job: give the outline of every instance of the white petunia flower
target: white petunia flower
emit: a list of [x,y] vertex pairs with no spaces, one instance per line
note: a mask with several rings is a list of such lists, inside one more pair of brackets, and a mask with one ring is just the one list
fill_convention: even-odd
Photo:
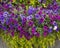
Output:
[[56,30],[57,28],[57,26],[54,26],[53,30]]

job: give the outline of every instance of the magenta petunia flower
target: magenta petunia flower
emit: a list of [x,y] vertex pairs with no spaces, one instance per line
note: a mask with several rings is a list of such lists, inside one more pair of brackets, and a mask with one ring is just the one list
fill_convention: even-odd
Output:
[[60,21],[60,15],[58,15],[57,14],[56,19]]
[[48,29],[49,29],[47,25],[44,25],[43,28],[44,31],[48,31]]
[[24,29],[20,26],[18,26],[18,30],[21,31]]
[[27,25],[32,27],[34,23],[33,21],[29,21],[28,23],[29,24]]
[[6,9],[8,9],[8,5],[5,3],[4,2],[3,7]]
[[39,15],[43,14],[42,13],[42,10],[38,12]]
[[11,34],[12,38],[14,35],[14,31],[12,31]]
[[44,18],[40,18],[39,21],[40,24],[44,22]]
[[44,31],[43,34],[43,35],[45,38],[48,34],[48,32]]
[[40,37],[40,33],[38,32],[36,32],[35,36],[38,37]]
[[36,27],[32,27],[31,31],[33,35],[34,34],[36,33]]
[[19,37],[22,38],[25,33],[26,32],[22,30],[21,32],[20,30]]

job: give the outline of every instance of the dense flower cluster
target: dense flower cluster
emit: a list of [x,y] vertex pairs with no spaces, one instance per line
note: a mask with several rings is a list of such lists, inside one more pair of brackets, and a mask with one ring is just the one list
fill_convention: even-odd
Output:
[[[7,1],[4,1],[0,3],[0,28],[4,33],[8,34],[13,37],[17,36],[18,34],[19,38],[23,38],[24,37],[28,40],[29,40],[35,37],[40,38],[42,36],[43,37],[47,37],[48,39],[47,35],[48,36],[53,33],[55,32],[56,33],[60,31],[60,22],[59,24],[60,20],[60,12],[59,14],[60,7],[58,3],[57,4],[56,0],[52,0],[52,1],[49,0],[50,3],[49,4],[47,0],[39,0],[35,1],[37,0],[32,0],[28,1],[20,0],[20,4],[18,1],[16,3],[15,0],[14,1],[12,0],[11,1],[7,3]],[[17,32],[17,35],[16,34]]]
[[[50,4],[48,6],[44,7],[41,6],[37,7],[29,6],[28,10],[24,9],[25,8],[27,7],[23,5],[21,6],[16,4],[16,6],[14,6],[11,2],[7,4],[8,3],[1,3],[0,7],[1,5],[0,10],[0,29],[4,30],[4,33],[6,30],[6,34],[8,31],[13,37],[14,35],[14,33],[17,32],[21,35],[19,35],[20,37],[24,36],[28,39],[29,39],[34,36],[39,37],[40,37],[40,34],[41,30],[40,32],[36,29],[41,28],[43,32],[42,35],[43,36],[45,37],[46,36],[50,33],[54,31],[57,31],[57,33],[60,29],[58,24],[60,23],[58,23],[60,20],[60,15],[58,11],[60,8],[58,4],[56,2],[57,1],[52,2],[53,4],[54,5]],[[39,0],[39,2],[40,2],[40,1]],[[48,26],[48,24],[49,24],[49,25]]]

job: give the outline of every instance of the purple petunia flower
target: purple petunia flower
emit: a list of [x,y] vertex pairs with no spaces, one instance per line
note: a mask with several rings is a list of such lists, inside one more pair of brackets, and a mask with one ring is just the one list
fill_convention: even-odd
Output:
[[8,17],[8,13],[9,14],[6,10],[3,14],[4,17]]
[[29,39],[33,37],[32,34],[31,36],[29,32],[25,32],[25,34],[24,35],[27,40],[31,40]]
[[25,31],[23,30],[22,29],[19,33],[19,37],[22,38],[23,36],[24,34],[25,36]]
[[2,9],[4,8],[0,7],[0,12],[4,10]]
[[50,20],[55,21],[56,19],[56,17],[54,15],[50,14],[49,15]]
[[7,27],[3,26],[2,27],[2,28],[4,31],[7,30]]
[[23,31],[23,28],[20,26],[18,26],[18,30],[21,31]]
[[6,25],[10,24],[10,20],[8,18],[5,23],[6,23]]
[[33,19],[33,15],[30,15],[26,17],[27,19],[27,21]]
[[7,7],[12,8],[12,4],[11,3],[7,5],[9,6]]
[[50,34],[53,30],[52,26],[51,28],[50,26],[48,31]]
[[59,30],[59,28],[57,28],[56,31],[57,33]]
[[48,29],[49,29],[47,25],[44,25],[43,28],[44,31],[48,31]]
[[28,10],[28,14],[31,15],[33,12],[33,7],[31,5]]
[[29,16],[30,15],[34,12],[33,11],[29,9],[28,12]]
[[8,5],[5,3],[4,2],[3,7],[6,9],[8,9]]
[[35,14],[35,18],[38,19],[40,19],[40,15],[39,14]]
[[22,14],[20,14],[20,18],[23,20],[25,18],[27,18]]
[[36,33],[36,27],[32,27],[31,31],[33,35],[34,34]]
[[37,37],[40,37],[40,33],[38,32],[37,31],[34,35]]
[[22,32],[20,32],[19,38],[22,38],[23,36]]
[[54,20],[53,25],[56,26],[57,26],[57,24]]
[[46,37],[48,33],[49,32],[44,31],[43,36]]
[[60,15],[56,15],[56,19],[60,21]]
[[39,24],[40,24],[44,22],[44,18],[40,18],[39,20]]
[[34,23],[33,21],[29,21],[28,23],[29,24],[27,25],[32,27]]
[[11,29],[15,28],[14,27],[13,24],[10,24],[9,27]]
[[3,27],[0,23],[0,29]]
[[41,9],[38,13],[40,16],[42,14],[42,10]]
[[28,15],[30,15],[36,12],[37,10],[37,8],[33,8],[32,6],[29,6],[28,13]]
[[11,34],[12,38],[14,35],[14,31],[12,31]]
[[1,24],[4,24],[5,22],[5,20],[1,20]]
[[22,22],[26,22],[27,20],[28,19],[24,18],[23,17]]
[[16,29],[18,27],[18,23],[15,23],[14,26]]
[[1,14],[0,16],[0,20],[3,25],[5,21],[5,19]]

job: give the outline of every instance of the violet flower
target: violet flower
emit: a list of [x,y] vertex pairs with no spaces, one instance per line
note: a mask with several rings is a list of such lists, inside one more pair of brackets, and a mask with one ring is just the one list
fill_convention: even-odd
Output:
[[22,26],[25,26],[26,24],[27,19],[25,18],[23,18],[22,21]]
[[12,8],[12,4],[11,3],[7,5],[9,6],[7,7]]
[[5,23],[7,25],[11,24],[10,23],[10,20],[8,18]]
[[38,19],[40,19],[40,15],[39,14],[35,14],[35,18]]
[[28,12],[28,13],[30,16],[33,12],[33,10],[29,9]]
[[35,11],[36,13],[36,8],[34,8],[31,6],[29,6],[28,13],[28,15],[30,15],[34,13]]
[[14,29],[14,28],[13,24],[10,24],[9,27],[10,29]]
[[50,26],[48,31],[50,34],[53,30],[52,26],[51,28]]
[[5,22],[5,20],[1,20],[1,24],[4,24]]
[[1,28],[5,31],[8,29],[6,28],[8,27],[4,26]]
[[34,19],[33,18],[33,15],[30,15],[26,17],[28,22],[29,19],[30,20]]
[[59,28],[57,28],[56,31],[57,33],[59,30]]
[[57,26],[57,24],[54,20],[53,25],[56,26]]
[[9,14],[6,10],[3,14],[4,17],[8,17],[8,13]]
[[31,40],[29,39],[32,38],[32,34],[31,36],[29,32],[25,32],[25,34],[24,35],[27,40]]
[[0,7],[0,12],[4,10],[2,9],[4,8]]
[[3,27],[0,23],[0,29]]
[[24,18],[23,17],[22,22],[26,22],[27,20],[28,19]]

